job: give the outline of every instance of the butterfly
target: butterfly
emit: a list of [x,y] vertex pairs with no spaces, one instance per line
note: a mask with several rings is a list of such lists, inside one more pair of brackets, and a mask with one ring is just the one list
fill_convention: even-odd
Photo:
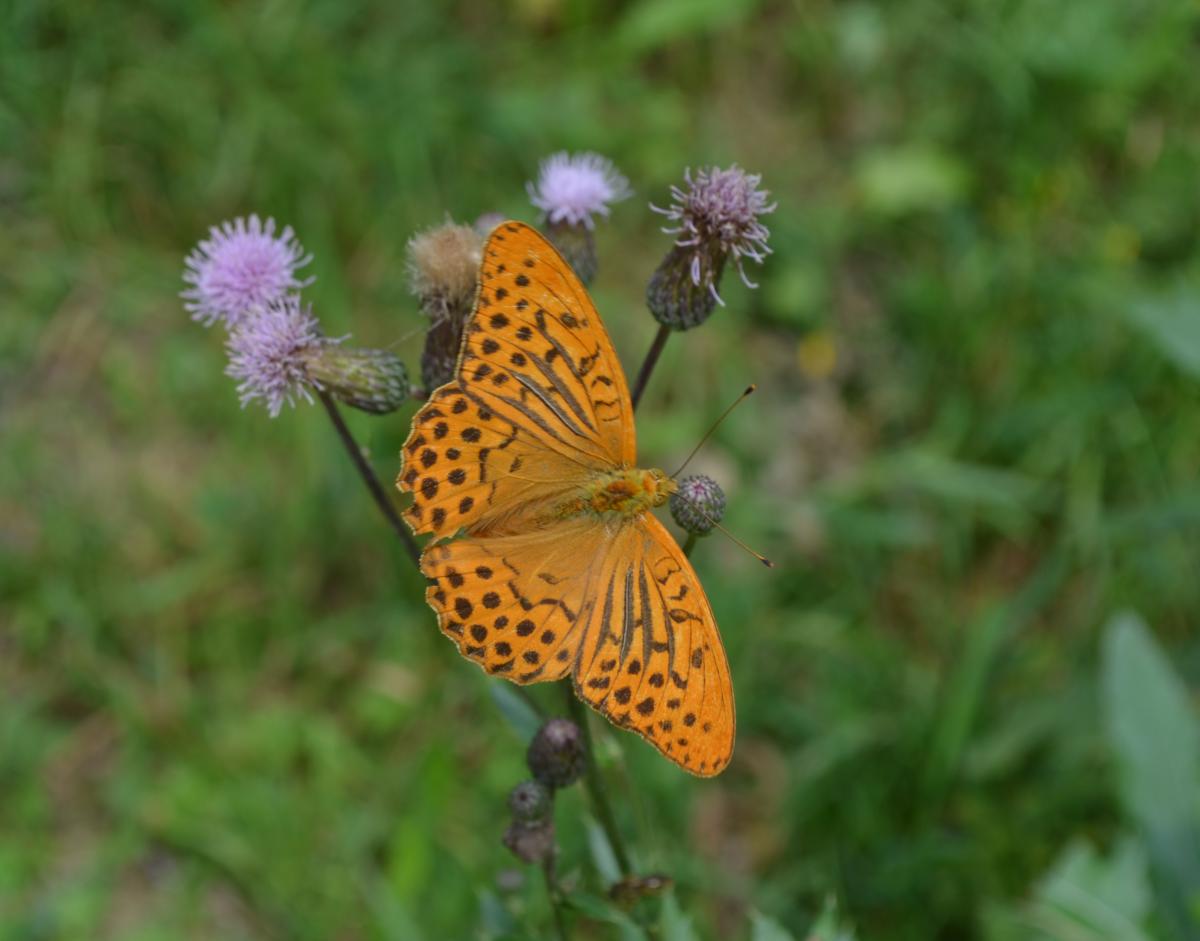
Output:
[[494,229],[484,247],[474,310],[466,323],[454,379],[434,392],[414,417],[397,486],[414,497],[404,516],[414,533],[434,536],[421,555],[420,569],[430,581],[425,597],[438,616],[439,628],[486,671],[522,685],[571,677],[578,696],[616,725],[639,734],[670,760],[700,777],[718,774],[731,760],[735,731],[734,699],[728,663],[708,599],[686,555],[651,511],[677,490],[675,481],[659,469],[638,469],[633,408],[624,375],[609,336],[583,285],[553,245],[527,224],[509,221]]

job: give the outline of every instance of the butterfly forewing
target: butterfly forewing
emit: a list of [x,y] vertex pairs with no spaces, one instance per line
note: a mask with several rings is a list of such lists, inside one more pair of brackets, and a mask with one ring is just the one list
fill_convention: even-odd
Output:
[[404,465],[398,481],[399,489],[414,493],[414,503],[403,513],[416,534],[452,535],[461,528],[498,533],[515,532],[534,526],[580,486],[587,472],[576,459],[542,445],[538,438],[479,403],[456,382],[440,387],[414,418],[412,431],[404,447]]
[[476,312],[468,328],[459,365],[462,381],[491,407],[536,432],[548,447],[576,454],[583,463],[599,466],[632,466],[636,453],[632,408],[622,371],[609,337],[584,288],[560,254],[534,230],[517,222],[500,225],[484,247]]
[[455,380],[435,391],[413,421],[397,486],[415,496],[405,515],[416,533],[448,536],[464,528],[475,534],[507,534],[535,525],[601,471],[633,464],[636,442],[627,386],[612,344],[583,286],[556,250],[534,230],[516,222],[498,226],[484,247],[476,307],[466,327]]

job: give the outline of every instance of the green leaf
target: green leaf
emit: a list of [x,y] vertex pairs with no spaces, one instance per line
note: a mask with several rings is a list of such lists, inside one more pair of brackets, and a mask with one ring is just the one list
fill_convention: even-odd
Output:
[[793,935],[779,923],[756,910],[751,912],[751,941],[794,941]]
[[1010,938],[1025,941],[1151,941],[1143,926],[1152,909],[1152,897],[1144,849],[1133,839],[1125,838],[1108,858],[1101,857],[1087,842],[1078,841],[1069,845],[1036,887],[1033,898],[1015,911],[993,911],[990,915],[988,936],[996,941]]
[[683,913],[680,908],[674,892],[668,892],[663,898],[661,916],[661,928],[663,941],[698,941],[697,937],[690,918]]
[[1148,830],[1161,833],[1197,824],[1197,801],[1200,796],[1200,728],[1192,711],[1187,691],[1139,617],[1128,612],[1115,617],[1107,626],[1104,647],[1104,686],[1109,736],[1121,766],[1123,793],[1128,811]]
[[1156,296],[1149,296],[1131,304],[1126,310],[1128,321],[1154,343],[1163,355],[1193,377],[1200,377],[1200,291],[1188,284],[1182,283]]
[[606,885],[614,884],[622,878],[620,868],[614,851],[604,830],[595,819],[588,817],[586,823],[588,842],[594,864],[597,871]]
[[1160,909],[1164,921],[1170,924],[1179,937],[1195,938],[1200,931],[1200,916],[1196,902],[1200,895],[1200,730],[1186,690],[1147,628],[1135,614],[1118,614],[1107,626],[1104,647],[1104,684],[1110,742],[1117,755],[1121,773],[1122,797],[1128,813],[1142,826],[1160,887]]
[[522,741],[527,742],[532,739],[542,724],[542,718],[529,702],[515,690],[512,684],[497,680],[489,682],[489,693],[500,712]]
[[641,52],[682,40],[694,35],[708,33],[727,27],[744,19],[759,5],[757,0],[650,0],[633,6],[620,27],[620,40],[631,52]]
[[576,891],[569,894],[566,899],[567,905],[590,919],[615,926],[620,930],[620,936],[624,939],[645,939],[645,933],[630,916],[607,899],[589,893]]
[[842,924],[838,915],[836,900],[828,897],[820,915],[809,931],[808,941],[854,941],[855,936],[853,931]]
[[867,155],[858,166],[856,172],[857,187],[866,207],[886,215],[899,215],[915,211],[939,209],[955,204],[965,193],[969,180],[966,168],[953,155],[918,145],[875,151]]
[[[1038,889],[1036,905],[1046,915],[1053,911],[1102,937],[1114,941],[1143,941],[1147,937],[1138,926],[1150,912],[1151,897],[1144,849],[1135,841],[1127,839],[1121,843],[1109,859],[1100,858],[1090,845],[1080,842],[1069,845]],[[1051,921],[1048,916],[1038,920]]]

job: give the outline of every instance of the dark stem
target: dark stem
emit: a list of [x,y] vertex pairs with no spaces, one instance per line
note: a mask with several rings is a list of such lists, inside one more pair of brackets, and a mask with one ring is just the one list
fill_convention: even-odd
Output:
[[670,327],[660,326],[656,335],[637,374],[631,397],[634,410],[637,407],[653,370],[672,331]]
[[547,891],[554,918],[558,941],[569,941],[569,935],[564,913],[560,901],[560,896],[556,885],[554,856],[552,852],[544,861],[542,866]]
[[685,557],[689,557],[695,546],[697,541],[697,537],[695,533],[689,532],[686,540],[682,548],[682,551]]
[[622,875],[627,876],[632,873],[632,868],[617,826],[595,758],[587,711],[569,683],[564,684],[572,719],[582,732],[586,755],[586,768],[584,781],[600,824],[604,831],[612,848]]
[[410,531],[399,515],[396,509],[345,423],[336,404],[328,394],[319,390],[318,395],[337,432],[340,439],[372,496],[377,506],[401,540],[413,561],[419,565],[420,551]]

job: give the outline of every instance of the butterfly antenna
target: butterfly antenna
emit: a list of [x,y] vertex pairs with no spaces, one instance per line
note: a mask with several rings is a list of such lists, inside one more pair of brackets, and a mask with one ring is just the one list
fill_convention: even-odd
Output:
[[[685,501],[698,513],[714,527],[721,532],[737,545],[751,555],[768,568],[774,568],[774,562],[750,547],[709,515],[697,502],[681,494],[675,493],[679,498]],[[753,391],[753,385],[746,394]]]
[[685,460],[675,472],[669,476],[677,478],[716,430],[734,409],[756,390],[756,384],[751,384],[722,414],[700,440]]

